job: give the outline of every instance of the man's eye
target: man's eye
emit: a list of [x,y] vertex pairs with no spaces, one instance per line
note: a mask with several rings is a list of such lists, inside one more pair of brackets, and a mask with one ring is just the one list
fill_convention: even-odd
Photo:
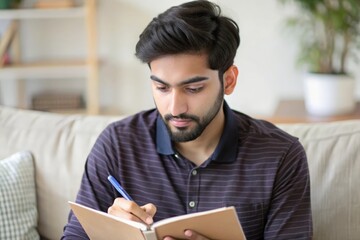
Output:
[[190,88],[186,88],[187,91],[191,93],[196,93],[200,92],[203,88],[202,87],[192,88],[188,87]]
[[156,89],[162,92],[166,92],[169,88],[166,86],[156,86]]

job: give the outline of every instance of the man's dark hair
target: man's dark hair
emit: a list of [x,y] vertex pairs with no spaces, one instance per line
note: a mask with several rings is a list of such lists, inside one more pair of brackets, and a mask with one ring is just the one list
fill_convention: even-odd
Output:
[[136,56],[145,63],[149,63],[159,57],[170,54],[189,53],[204,53],[208,55],[209,63],[209,67],[214,70],[218,70],[220,76],[233,64],[237,49],[240,43],[239,29],[237,24],[231,19],[221,15],[221,10],[219,6],[213,3],[203,0],[196,0],[172,7],[152,20],[142,33],[136,46]]

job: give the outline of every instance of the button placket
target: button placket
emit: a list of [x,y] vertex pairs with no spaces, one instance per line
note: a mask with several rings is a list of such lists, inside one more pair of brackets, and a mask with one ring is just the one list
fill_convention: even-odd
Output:
[[189,174],[188,190],[188,202],[187,204],[188,212],[195,212],[198,204],[198,193],[200,184],[199,177],[199,170],[197,169],[192,169]]

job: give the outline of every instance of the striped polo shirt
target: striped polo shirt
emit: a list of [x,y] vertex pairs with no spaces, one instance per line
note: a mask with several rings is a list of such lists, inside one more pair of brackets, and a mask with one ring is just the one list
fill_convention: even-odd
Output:
[[[312,222],[310,200],[310,182],[306,155],[302,146],[297,139],[265,121],[254,119],[244,114],[230,109],[224,102],[225,126],[220,140],[213,154],[202,165],[197,166],[177,152],[173,147],[164,122],[156,109],[145,111],[111,124],[101,133],[87,159],[84,173],[76,202],[106,212],[116,197],[121,197],[107,180],[109,174],[113,175],[140,206],[151,202],[158,207],[154,221],[170,217],[227,206],[235,206],[241,224],[248,240],[257,239],[312,239]],[[70,212],[68,224],[65,226],[63,239],[88,239],[76,217]]]

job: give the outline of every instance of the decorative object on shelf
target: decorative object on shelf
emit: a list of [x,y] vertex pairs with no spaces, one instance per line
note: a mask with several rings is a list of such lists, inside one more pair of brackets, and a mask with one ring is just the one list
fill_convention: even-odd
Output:
[[8,9],[19,8],[17,7],[21,4],[22,0],[0,0],[0,9]]
[[74,0],[37,0],[34,6],[36,8],[66,8],[75,7],[75,3]]
[[10,61],[9,51],[11,43],[13,39],[18,28],[18,24],[17,21],[10,21],[4,32],[1,34],[0,32],[0,68],[5,65],[9,63]]
[[48,92],[45,92],[34,95],[32,98],[32,109],[41,111],[45,111],[68,110],[75,110],[84,108],[84,102],[82,97],[81,94],[73,93],[68,93]]
[[345,74],[334,74],[308,73],[304,79],[304,96],[306,109],[309,114],[316,116],[332,116],[341,115],[353,112],[355,108],[356,102],[354,94],[355,84],[355,79]]
[[360,0],[279,0],[284,3],[294,3],[300,11],[298,16],[290,17],[287,22],[288,26],[297,30],[300,30],[296,36],[300,41],[300,51],[298,63],[307,67],[309,73],[305,75],[304,88],[305,105],[308,112],[313,115],[326,116],[345,114],[353,111],[355,107],[355,79],[348,71],[347,64],[350,57],[355,57],[354,52],[359,47],[360,41]]
[[10,2],[12,1],[8,0],[1,0],[0,3],[0,9],[6,9],[10,8]]

